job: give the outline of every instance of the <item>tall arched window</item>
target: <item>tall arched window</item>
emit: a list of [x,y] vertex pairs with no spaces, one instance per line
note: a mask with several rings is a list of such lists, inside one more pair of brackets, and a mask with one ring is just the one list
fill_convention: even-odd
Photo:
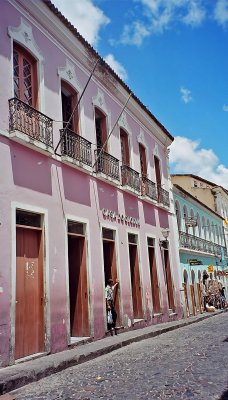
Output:
[[201,234],[201,222],[200,217],[198,211],[197,213],[197,221],[198,235],[200,238]]
[[218,227],[216,224],[215,226],[216,240],[217,245],[219,242],[219,234]]
[[213,222],[211,224],[211,239],[214,243],[215,241],[215,226]]
[[[98,150],[102,148],[106,141],[107,136],[106,117],[104,113],[100,110],[97,108],[95,108],[95,120],[96,134],[97,148]],[[107,151],[106,148],[107,147],[106,145],[104,150]]]
[[25,49],[18,45],[14,43],[13,56],[13,68],[14,90],[14,97],[15,97],[24,102],[30,106],[34,108],[38,107],[38,103],[37,72],[37,62]]
[[181,214],[179,202],[176,199],[175,203],[175,207],[176,215],[177,220],[178,230],[181,231]]
[[[194,212],[192,208],[190,211],[190,216],[193,221],[194,221]],[[192,233],[195,237],[196,227],[195,226],[192,226]]]
[[141,174],[142,176],[147,177],[147,168],[146,155],[146,151],[144,146],[140,143],[139,144],[139,152],[140,160]]
[[219,226],[219,242],[222,246],[223,244],[223,235],[221,226]]
[[206,238],[206,225],[205,218],[206,217],[202,216],[202,222],[203,236],[205,240]]
[[192,285],[196,284],[195,283],[195,273],[192,269],[191,274],[191,275]]
[[188,217],[188,213],[186,205],[184,205],[183,210],[183,214],[184,222],[185,232],[188,233],[188,226],[186,225],[186,221]]
[[121,151],[122,165],[125,165],[130,166],[130,161],[129,148],[128,135],[121,127],[120,129],[120,137]]
[[208,231],[207,239],[210,240],[211,240],[211,227],[209,219],[207,219],[207,233]]
[[61,81],[61,91],[62,107],[62,111],[63,125],[64,129],[67,125],[67,128],[76,133],[79,134],[79,120],[78,109],[75,109],[75,108],[77,104],[77,93],[67,82],[63,81]]
[[188,274],[186,270],[185,269],[183,275],[184,279],[184,283],[187,284],[188,282]]

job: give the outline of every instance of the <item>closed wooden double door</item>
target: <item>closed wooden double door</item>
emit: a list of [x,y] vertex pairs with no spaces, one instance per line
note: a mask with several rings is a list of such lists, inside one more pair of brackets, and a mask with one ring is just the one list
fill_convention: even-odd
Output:
[[44,351],[44,296],[43,273],[43,257],[42,234],[42,230],[38,228],[17,226],[16,233],[16,312],[15,335],[15,358],[18,359],[32,354],[39,353]]

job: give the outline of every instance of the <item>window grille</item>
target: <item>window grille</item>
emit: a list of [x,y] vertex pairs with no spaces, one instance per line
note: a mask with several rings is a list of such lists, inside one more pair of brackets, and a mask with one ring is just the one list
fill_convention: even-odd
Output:
[[103,239],[115,240],[115,238],[114,231],[106,228],[103,228],[102,231],[102,235]]
[[71,233],[83,235],[85,234],[85,224],[73,221],[68,221],[68,233]]
[[40,228],[41,226],[41,215],[33,213],[20,210],[17,210],[16,213],[16,224],[18,225],[31,226]]
[[129,232],[128,237],[128,242],[133,244],[137,244],[137,235],[133,234],[130,234]]

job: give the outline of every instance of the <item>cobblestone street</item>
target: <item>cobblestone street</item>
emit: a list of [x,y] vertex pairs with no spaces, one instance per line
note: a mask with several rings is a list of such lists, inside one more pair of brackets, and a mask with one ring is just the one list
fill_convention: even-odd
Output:
[[128,400],[145,399],[189,399],[208,400],[218,399],[223,400],[228,399],[228,312],[212,318],[161,335],[157,337],[132,344],[122,349],[48,377],[14,391],[17,400],[76,399],[90,400],[97,399],[123,399]]

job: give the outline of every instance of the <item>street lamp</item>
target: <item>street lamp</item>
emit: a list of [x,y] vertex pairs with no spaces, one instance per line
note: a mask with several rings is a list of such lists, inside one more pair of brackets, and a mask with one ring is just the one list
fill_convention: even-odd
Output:
[[164,239],[159,239],[160,246],[163,248],[167,248],[168,243],[168,239],[170,231],[169,228],[163,228],[161,231],[162,235]]

